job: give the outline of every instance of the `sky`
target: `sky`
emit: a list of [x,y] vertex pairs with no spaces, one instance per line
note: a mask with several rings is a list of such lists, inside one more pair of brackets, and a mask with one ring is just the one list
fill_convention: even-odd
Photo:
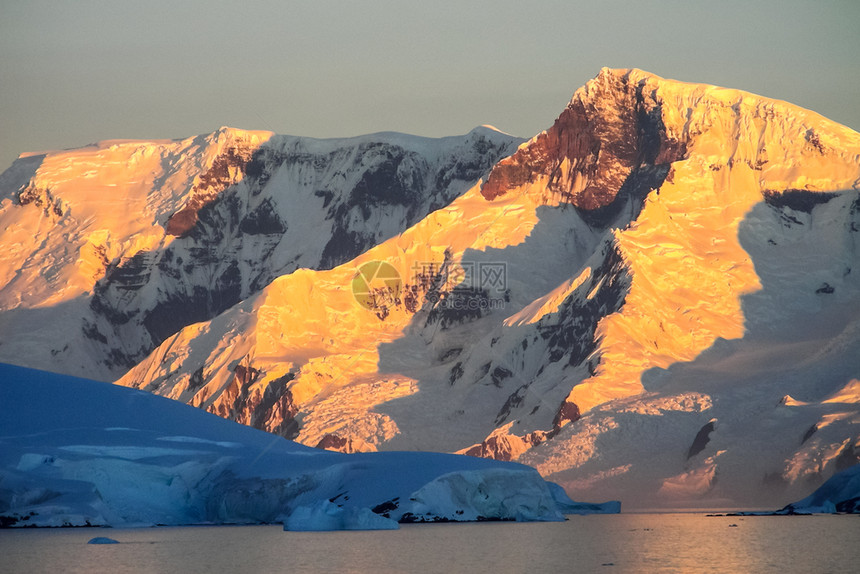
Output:
[[317,137],[342,137],[390,130],[432,137],[462,134],[485,123],[517,136],[530,137],[551,125],[575,90],[605,67],[640,68],[668,78],[737,88],[799,104],[860,131],[860,0],[716,0],[562,1],[262,0],[258,1],[182,0],[0,0],[0,170],[7,168],[20,152],[78,147],[104,139],[152,139],[189,137],[227,126]]

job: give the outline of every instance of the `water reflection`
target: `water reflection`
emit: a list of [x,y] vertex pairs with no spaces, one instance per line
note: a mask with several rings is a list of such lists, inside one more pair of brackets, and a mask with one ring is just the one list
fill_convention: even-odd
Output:
[[[430,573],[469,572],[517,573],[554,572],[855,572],[860,556],[860,521],[857,516],[709,517],[699,514],[625,514],[600,516],[572,517],[565,523],[508,523],[405,525],[398,531],[310,533],[284,532],[279,526],[118,529],[7,530],[0,532],[0,572],[26,572],[110,573],[125,572],[181,573],[246,572]],[[117,545],[87,545],[89,538],[106,534],[121,542]]]

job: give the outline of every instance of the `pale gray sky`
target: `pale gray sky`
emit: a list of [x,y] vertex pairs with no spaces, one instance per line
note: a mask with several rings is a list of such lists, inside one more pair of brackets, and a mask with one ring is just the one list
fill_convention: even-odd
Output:
[[7,168],[19,152],[80,146],[105,138],[175,138],[210,132],[223,125],[319,137],[345,136],[390,130],[429,136],[458,135],[484,123],[526,138],[551,125],[574,91],[604,67],[638,67],[665,77],[737,88],[793,102],[860,130],[860,0],[781,0],[545,1],[277,0],[240,2],[213,0],[80,0],[74,1],[0,0],[0,170]]

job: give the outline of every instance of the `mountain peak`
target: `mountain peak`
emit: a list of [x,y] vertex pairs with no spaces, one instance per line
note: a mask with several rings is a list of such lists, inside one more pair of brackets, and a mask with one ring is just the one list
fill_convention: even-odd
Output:
[[469,133],[470,134],[486,136],[488,135],[491,136],[501,135],[511,137],[515,137],[509,134],[492,125],[488,124],[483,124],[472,129]]
[[633,76],[654,78],[658,78],[660,77],[637,68],[612,68],[603,66],[595,77],[586,84],[593,82],[604,82],[611,78],[629,80]]
[[236,128],[227,126],[222,126],[211,135],[217,140],[225,139],[229,141],[246,141],[260,144],[271,138],[274,134],[273,132],[264,130],[248,130],[240,128]]
[[593,210],[609,206],[615,199],[622,185],[635,169],[646,166],[666,165],[681,158],[685,152],[683,144],[667,135],[660,110],[661,102],[655,90],[646,90],[647,80],[655,77],[636,70],[611,70],[605,67],[598,76],[576,91],[571,101],[551,128],[535,137],[512,156],[499,163],[490,175],[482,190],[484,197],[491,200],[525,184],[539,183],[539,187],[582,209]]
[[[486,199],[491,200],[526,186],[539,188],[547,201],[562,201],[589,211],[606,208],[614,202],[624,182],[640,170],[665,167],[688,156],[690,146],[699,145],[711,155],[728,140],[738,142],[731,161],[764,162],[776,151],[783,157],[792,153],[793,141],[807,141],[807,152],[825,156],[833,153],[845,160],[849,159],[845,151],[860,146],[860,134],[810,111],[788,103],[729,88],[671,80],[637,69],[618,69],[602,68],[599,74],[575,92],[569,104],[551,127],[520,147],[514,155],[500,162],[491,173],[481,191]],[[828,173],[815,181],[793,179],[791,170],[786,170],[773,182],[776,187],[828,190],[831,180]],[[759,130],[766,123],[771,131],[765,134]]]

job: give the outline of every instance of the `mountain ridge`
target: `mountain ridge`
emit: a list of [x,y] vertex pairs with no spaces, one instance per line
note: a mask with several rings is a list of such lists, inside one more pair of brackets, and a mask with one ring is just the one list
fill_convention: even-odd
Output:
[[[54,370],[112,380],[140,359],[167,336],[189,323],[208,319],[268,283],[275,275],[301,267],[326,267],[346,259],[420,218],[426,210],[447,202],[520,140],[480,127],[462,136],[432,139],[399,134],[323,140],[223,128],[210,135],[154,142],[108,142],[78,150],[19,161],[3,174],[3,242],[13,248],[0,261],[0,306],[6,313],[7,335],[0,332],[0,351],[6,360],[20,361],[39,349],[17,349],[14,333],[40,327],[48,355],[29,365],[51,364]],[[57,303],[65,315],[78,316],[85,340],[60,336],[33,310]],[[53,228],[60,229],[67,239],[47,236]]]
[[[736,90],[666,80],[639,70],[604,70],[575,94],[554,125],[526,142],[507,140],[504,154],[469,187],[428,206],[386,240],[370,239],[361,253],[347,252],[340,264],[282,274],[208,321],[187,326],[172,334],[117,382],[197,405],[217,414],[313,445],[347,451],[404,449],[457,451],[529,463],[579,497],[622,498],[618,491],[652,505],[696,505],[761,496],[791,497],[858,456],[857,401],[827,402],[860,375],[860,327],[856,240],[860,222],[860,134],[799,107]],[[370,223],[377,209],[358,202],[348,209]],[[398,280],[370,284],[384,263]],[[400,187],[386,205],[397,205],[407,188]],[[758,438],[765,428],[779,431],[776,438]],[[278,225],[261,214],[253,225]],[[371,177],[360,196],[378,188]],[[804,403],[780,402],[787,393]]]

